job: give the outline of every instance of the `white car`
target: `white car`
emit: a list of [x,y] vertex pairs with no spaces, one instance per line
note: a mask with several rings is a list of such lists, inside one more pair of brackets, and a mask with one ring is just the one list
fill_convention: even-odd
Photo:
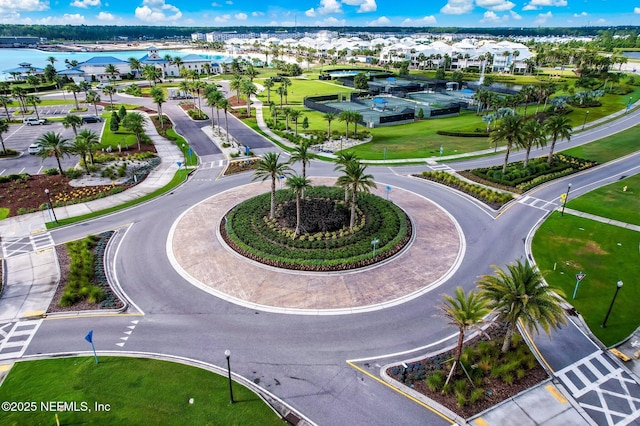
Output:
[[40,145],[36,143],[32,143],[28,148],[28,153],[32,155],[38,154],[41,150],[42,149]]
[[43,125],[47,123],[46,119],[39,119],[35,117],[31,117],[29,118],[24,118],[24,124],[26,124],[30,126],[33,125]]
[[98,89],[102,89],[106,87],[106,86],[110,86],[110,84],[105,82],[103,82],[99,83],[96,87]]

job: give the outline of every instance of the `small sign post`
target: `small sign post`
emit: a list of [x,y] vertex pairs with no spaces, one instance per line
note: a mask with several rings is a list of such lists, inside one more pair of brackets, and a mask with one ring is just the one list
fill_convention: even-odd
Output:
[[575,288],[573,294],[573,299],[575,299],[577,294],[578,288],[581,281],[585,278],[586,274],[585,274],[581,272],[577,274],[576,275],[576,283]]
[[98,358],[95,349],[92,336],[93,336],[93,330],[90,330],[86,336],[85,335],[85,340],[90,343],[93,351],[96,364],[98,364]]
[[379,239],[378,238],[374,238],[371,242],[371,243],[373,246],[373,257],[375,257],[377,244],[379,243]]
[[386,199],[388,202],[389,198],[389,194],[392,189],[391,187],[387,185],[385,189],[386,189]]

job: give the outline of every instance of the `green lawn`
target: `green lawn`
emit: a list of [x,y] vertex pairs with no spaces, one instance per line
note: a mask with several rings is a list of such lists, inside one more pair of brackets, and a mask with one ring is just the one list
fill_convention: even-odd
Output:
[[[2,425],[50,424],[55,425],[55,412],[42,408],[40,404],[51,401],[62,402],[77,402],[77,411],[70,410],[58,413],[60,424],[128,425],[283,425],[282,421],[258,396],[245,387],[235,383],[233,388],[236,404],[230,404],[227,378],[202,369],[170,362],[135,358],[102,356],[97,366],[93,357],[71,358],[19,362],[15,364],[0,387],[0,400],[20,402],[34,401],[37,408],[34,412],[3,412]],[[109,404],[109,411],[96,411],[94,403]],[[79,411],[83,402],[87,404],[87,411]],[[193,397],[193,404],[188,403]]]
[[[292,85],[287,88],[288,94],[287,99],[283,98],[284,103],[288,102],[289,105],[302,105],[304,97],[308,96],[334,94],[341,93],[352,93],[354,89],[339,85],[333,82],[298,78],[290,78]],[[270,99],[278,105],[280,104],[280,97],[275,91],[280,85],[277,81],[271,89],[271,94]],[[266,89],[257,96],[268,108],[267,95],[267,91]],[[263,84],[264,79],[254,79],[256,83]],[[231,93],[236,93],[232,91]]]
[[[640,318],[637,314],[637,305],[640,298],[640,288],[637,284],[637,278],[640,274],[640,233],[622,228],[566,214],[562,216],[557,211],[547,219],[536,233],[532,246],[533,254],[548,283],[563,290],[566,300],[571,303],[584,318],[591,330],[605,345],[610,346],[629,336],[640,324]],[[619,293],[605,329],[600,327],[614,294],[618,279],[625,283]],[[587,275],[581,283],[575,301],[572,297],[576,282],[575,274],[582,272]]]
[[567,207],[600,216],[640,226],[640,175],[635,175],[608,185],[597,189],[575,199],[571,200],[567,203]]
[[[605,138],[598,140],[594,142],[573,148],[571,148],[561,151],[565,154],[602,163],[604,163],[637,151],[638,149],[638,141],[640,138],[640,125]],[[570,145],[571,141],[569,144],[565,143],[560,144],[559,148],[563,148]]]

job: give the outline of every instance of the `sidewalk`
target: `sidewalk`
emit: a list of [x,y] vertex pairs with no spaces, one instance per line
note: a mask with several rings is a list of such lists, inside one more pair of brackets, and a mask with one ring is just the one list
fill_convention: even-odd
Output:
[[[56,289],[59,277],[59,270],[54,243],[46,229],[45,223],[51,221],[48,210],[9,218],[0,221],[0,232],[3,250],[3,290],[0,300],[0,322],[14,321],[41,316],[45,313]],[[169,183],[178,169],[177,161],[184,161],[182,153],[172,142],[158,134],[150,120],[145,127],[145,131],[154,144],[159,156],[162,160],[159,166],[152,171],[143,182],[121,193],[85,203],[55,208],[57,219],[65,219],[117,206],[151,193]]]

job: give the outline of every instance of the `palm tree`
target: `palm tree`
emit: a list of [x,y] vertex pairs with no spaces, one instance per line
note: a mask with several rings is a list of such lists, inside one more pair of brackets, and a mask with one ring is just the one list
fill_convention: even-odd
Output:
[[522,127],[523,136],[522,143],[526,150],[525,159],[523,164],[523,168],[527,168],[531,149],[534,147],[540,148],[546,146],[547,140],[547,135],[544,127],[537,119],[533,118],[525,121]]
[[87,158],[86,158],[88,154],[90,149],[89,144],[84,138],[78,135],[75,138],[73,143],[71,147],[71,152],[80,156],[81,161],[84,166],[87,176],[90,172],[88,165]]
[[64,90],[71,92],[72,92],[74,98],[76,110],[80,110],[77,97],[77,93],[81,91],[80,87],[76,84],[74,83],[70,83],[64,86]]
[[90,157],[91,163],[92,165],[94,161],[93,154],[100,142],[100,138],[95,132],[89,129],[82,129],[75,138],[81,138],[87,142],[88,148],[88,153]]
[[111,109],[113,110],[113,95],[117,92],[115,86],[110,85],[106,85],[108,86],[103,87],[102,92],[108,96],[109,96],[110,100]]
[[36,143],[39,149],[37,155],[40,156],[43,160],[51,156],[55,157],[57,162],[60,174],[64,176],[64,172],[61,166],[60,158],[70,154],[73,151],[68,143],[70,141],[66,138],[62,138],[61,134],[49,131],[36,140]]
[[464,340],[466,330],[479,325],[484,321],[484,317],[490,313],[486,300],[479,294],[473,291],[466,294],[461,286],[454,289],[454,296],[443,295],[444,303],[440,308],[451,325],[457,326],[459,330],[459,334],[455,354],[455,359],[447,380],[448,382],[460,361]]
[[62,123],[65,129],[67,129],[71,127],[73,131],[75,136],[79,135],[77,134],[77,128],[82,126],[83,125],[82,118],[79,116],[72,114],[67,114],[63,119]]
[[4,144],[4,140],[2,135],[7,132],[8,132],[9,128],[9,123],[5,120],[0,120],[0,142],[2,146],[3,153],[6,154],[7,150]]
[[289,104],[288,103],[288,97],[287,99],[288,91],[288,87],[292,85],[292,83],[290,79],[286,77],[283,77],[281,83],[282,87],[284,87],[285,103]]
[[337,118],[337,117],[335,113],[328,112],[323,115],[323,119],[328,122],[328,126],[327,137],[328,141],[331,141],[331,122]]
[[356,111],[352,111],[351,113],[352,121],[354,124],[354,137],[357,137],[357,124],[363,120],[363,118],[362,114]]
[[156,104],[158,108],[158,115],[160,123],[161,128],[164,128],[163,119],[162,104],[166,102],[166,100],[164,92],[161,88],[157,86],[153,86],[150,91],[150,94]]
[[258,161],[256,170],[254,174],[253,180],[261,179],[263,181],[271,177],[271,201],[269,218],[272,219],[275,217],[275,203],[276,181],[281,175],[287,176],[291,170],[291,169],[286,162],[280,162],[280,153],[268,152]]
[[116,78],[116,74],[117,76],[120,72],[117,67],[113,64],[108,64],[105,66],[105,70],[104,72],[109,76],[109,80],[114,81]]
[[310,184],[310,180],[304,176],[294,175],[287,178],[286,183],[287,186],[295,191],[296,195],[296,227],[294,232],[295,236],[299,236],[301,229],[301,200],[304,196],[304,191],[311,186]]
[[[217,106],[220,100],[224,95],[220,92],[215,84],[210,84],[205,87],[204,95],[207,105],[211,107],[211,126],[213,130],[215,128],[214,117],[214,110]],[[218,126],[220,126],[220,121],[218,115]]]
[[282,109],[283,103],[283,94],[284,96],[287,92],[285,87],[281,86],[278,86],[275,91],[280,97],[280,106]]
[[140,75],[140,72],[142,68],[142,64],[140,60],[134,57],[130,57],[128,60],[129,64],[131,70],[134,71],[134,75],[135,75],[137,79]]
[[506,173],[509,155],[512,148],[522,146],[523,135],[521,131],[522,119],[519,115],[511,115],[503,118],[497,129],[490,136],[490,140],[496,144],[496,146],[501,142],[505,143],[506,147],[505,159],[503,165],[502,174]]
[[245,78],[242,81],[240,89],[241,93],[246,96],[247,102],[247,113],[248,117],[251,117],[251,96],[257,93],[257,88],[254,83],[250,80]]
[[[26,90],[22,87],[13,85],[15,86],[12,86],[11,91],[12,96],[18,100],[20,107],[20,109],[23,114],[27,112],[25,101],[27,94]],[[77,106],[77,101],[76,104]]]
[[95,115],[98,116],[97,103],[101,101],[100,95],[95,91],[93,90],[89,90],[86,95],[86,101],[90,103],[94,106]]
[[271,102],[270,97],[270,93],[271,89],[275,84],[272,78],[270,77],[266,79],[265,79],[263,83],[263,85],[267,90],[267,103],[269,103]]
[[[312,157],[311,152],[310,154],[309,149],[311,142],[307,140],[305,140],[295,147],[291,152],[289,163],[294,164],[298,162],[302,163],[302,177],[306,179],[306,166],[310,164],[310,160]],[[304,190],[302,196],[304,199]]]
[[152,65],[144,65],[142,69],[142,75],[145,79],[149,81],[150,85],[155,85],[156,81],[160,79],[162,75],[162,71],[154,66]]
[[144,133],[144,126],[147,121],[146,117],[136,112],[131,112],[126,114],[121,124],[127,129],[135,134],[139,152],[141,149],[141,144],[142,136]]
[[506,271],[496,266],[492,266],[496,274],[481,276],[476,283],[489,303],[489,307],[497,311],[500,320],[507,324],[507,329],[502,348],[502,353],[508,352],[518,321],[521,321],[530,332],[538,331],[538,325],[549,335],[551,328],[555,329],[567,323],[561,304],[561,300],[554,290],[545,284],[543,277],[538,270],[533,268],[527,261],[523,262],[517,259],[516,263],[509,264]]
[[[216,106],[218,110],[223,110],[225,115],[225,122],[226,140],[228,144],[229,142],[228,119],[227,117],[228,111],[230,107],[230,103],[228,99],[227,99],[223,96],[222,95],[220,99],[216,104]],[[218,121],[220,121],[219,118]]]
[[567,139],[565,140],[570,141],[572,132],[572,128],[568,118],[562,115],[554,115],[546,121],[545,126],[547,133],[552,139],[550,150],[548,156],[548,164],[551,164],[556,141],[560,138]]
[[283,109],[282,107],[282,112],[285,116],[285,130],[288,131],[289,129],[289,120],[292,109],[289,107],[284,107]]
[[290,109],[288,117],[294,122],[295,126],[295,134],[297,137],[298,133],[298,121],[300,118],[302,114],[303,113],[299,110]]
[[230,90],[235,90],[236,92],[236,100],[239,104],[240,100],[240,91],[242,86],[242,82],[243,78],[240,74],[235,74],[232,79],[231,79],[229,84]]
[[45,59],[47,60],[45,61],[50,62],[51,65],[54,66],[54,63],[58,60],[55,57],[51,56],[50,56]]
[[342,187],[347,188],[351,188],[351,204],[350,229],[354,228],[355,222],[356,208],[356,203],[357,195],[359,191],[367,193],[370,192],[370,188],[376,188],[377,187],[373,179],[373,175],[369,174],[365,174],[366,165],[362,165],[359,161],[350,161],[341,170],[344,174],[337,179],[337,184]]
[[0,95],[0,104],[5,110],[6,116],[8,121],[10,117],[9,113],[8,106],[8,105],[13,103],[13,100],[8,96],[4,95]]
[[36,114],[36,116],[39,120],[39,114],[37,108],[37,104],[39,104],[43,101],[37,96],[33,95],[29,95],[25,97],[25,103],[32,105]]

